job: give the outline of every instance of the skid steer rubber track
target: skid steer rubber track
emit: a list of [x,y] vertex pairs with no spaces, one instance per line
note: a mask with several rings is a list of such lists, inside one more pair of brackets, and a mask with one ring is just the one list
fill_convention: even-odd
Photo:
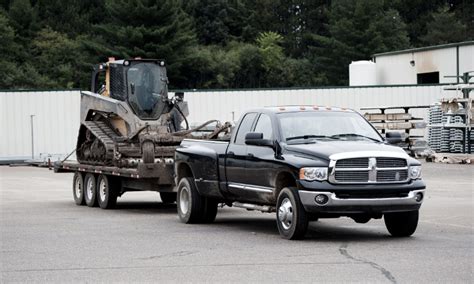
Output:
[[86,161],[87,163],[92,164],[96,164],[101,165],[105,163],[112,163],[114,155],[114,151],[115,145],[114,139],[119,137],[105,122],[101,121],[85,121],[83,124],[105,147],[105,160],[101,162],[102,161]]

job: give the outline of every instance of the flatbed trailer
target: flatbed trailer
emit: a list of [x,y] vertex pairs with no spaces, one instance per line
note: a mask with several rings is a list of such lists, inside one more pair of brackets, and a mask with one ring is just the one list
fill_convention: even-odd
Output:
[[72,186],[74,199],[77,205],[99,206],[104,209],[114,208],[118,197],[122,196],[125,192],[134,191],[155,191],[160,193],[161,199],[164,203],[174,203],[176,200],[176,193],[174,177],[174,159],[168,158],[164,159],[159,159],[153,164],[147,164],[139,163],[136,168],[127,168],[111,166],[105,166],[82,164],[75,161],[68,160],[60,162],[54,164],[54,172],[61,173],[67,172],[74,173]]

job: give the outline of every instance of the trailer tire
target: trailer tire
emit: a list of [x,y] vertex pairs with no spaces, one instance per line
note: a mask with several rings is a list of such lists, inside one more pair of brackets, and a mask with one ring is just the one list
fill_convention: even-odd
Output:
[[175,203],[177,199],[177,193],[173,192],[160,192],[160,197],[162,201],[162,203],[169,204]]
[[96,207],[97,205],[97,186],[96,179],[95,175],[91,173],[87,173],[84,179],[84,195],[85,203],[90,207]]
[[101,174],[97,180],[97,195],[98,205],[103,209],[111,209],[115,208],[118,196],[119,184],[118,180],[116,178]]
[[187,224],[200,223],[204,221],[205,207],[205,198],[201,196],[197,190],[194,180],[188,177],[183,177],[179,182],[178,186],[177,199],[178,214],[180,221]]
[[402,212],[388,213],[384,214],[384,220],[386,227],[390,234],[394,237],[408,237],[412,235],[416,230],[418,222],[419,215],[419,211],[417,209],[416,211]]
[[299,239],[303,238],[307,230],[308,224],[308,218],[305,210],[301,203],[298,192],[296,188],[288,187],[290,188],[284,188],[281,190],[277,200],[277,213],[276,211],[277,226],[280,234],[283,238],[292,240]]
[[74,174],[73,181],[73,195],[76,205],[85,205],[84,194],[84,178],[83,174],[79,172],[75,172]]

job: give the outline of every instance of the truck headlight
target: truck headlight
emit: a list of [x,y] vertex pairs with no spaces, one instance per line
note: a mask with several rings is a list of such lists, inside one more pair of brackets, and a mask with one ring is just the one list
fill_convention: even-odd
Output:
[[409,171],[409,175],[410,179],[419,179],[421,176],[421,166],[410,166]]
[[310,167],[306,168],[302,168],[300,169],[299,178],[303,180],[312,181],[316,180],[321,181],[327,180],[328,174],[328,168],[326,167]]

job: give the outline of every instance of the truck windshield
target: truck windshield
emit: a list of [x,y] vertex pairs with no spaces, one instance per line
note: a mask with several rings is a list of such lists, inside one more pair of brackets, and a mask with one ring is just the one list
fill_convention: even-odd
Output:
[[145,63],[133,64],[127,71],[128,100],[136,115],[143,119],[157,119],[163,112],[166,106],[167,94],[166,74],[164,68],[154,63]]
[[371,126],[366,120],[356,113],[350,112],[341,112],[311,111],[309,112],[298,112],[280,113],[277,115],[281,131],[283,141],[291,143],[307,143],[308,140],[322,139],[339,140],[366,140],[382,142],[381,136]]

